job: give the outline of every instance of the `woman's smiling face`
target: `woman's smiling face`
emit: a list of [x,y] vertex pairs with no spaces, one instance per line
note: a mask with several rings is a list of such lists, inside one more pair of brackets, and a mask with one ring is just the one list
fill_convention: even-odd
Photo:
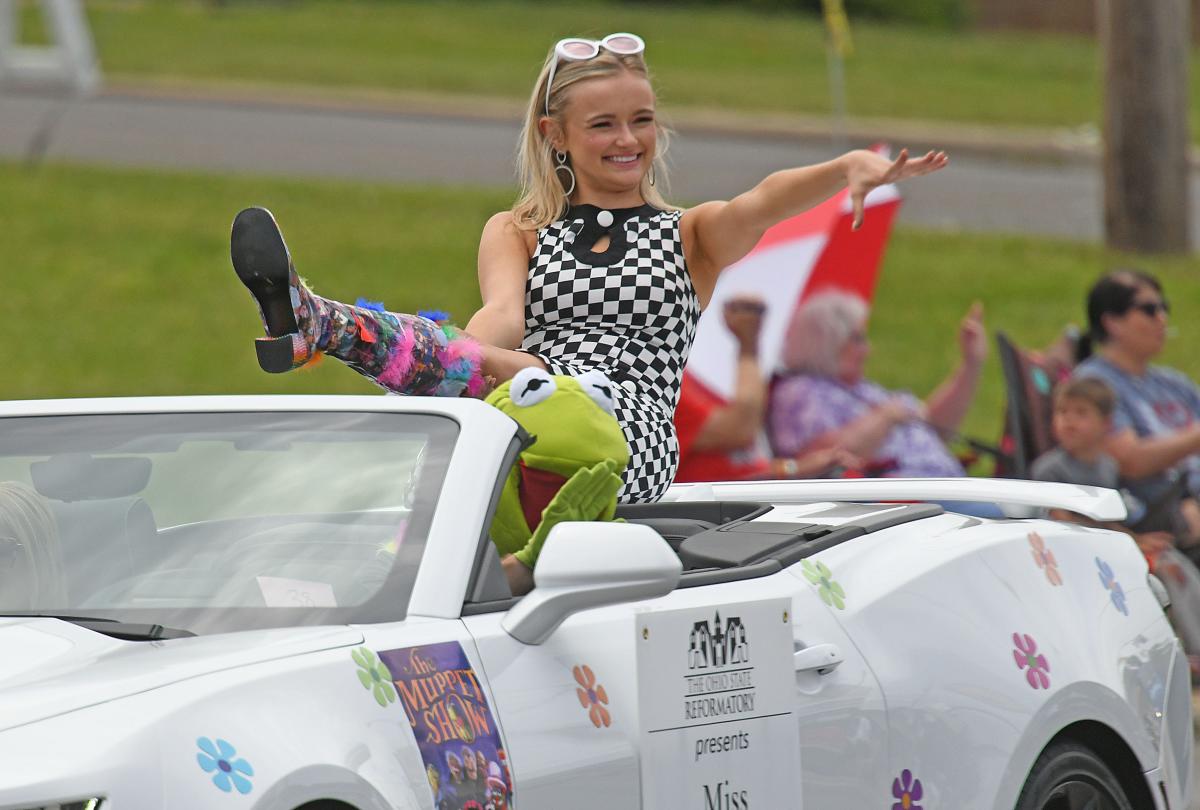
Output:
[[558,149],[569,153],[577,184],[573,197],[585,201],[597,194],[608,195],[635,192],[639,199],[629,201],[629,206],[640,204],[640,186],[643,176],[649,171],[656,149],[655,97],[649,81],[635,73],[624,71],[614,76],[584,80],[571,87],[564,111],[564,127],[555,144]]

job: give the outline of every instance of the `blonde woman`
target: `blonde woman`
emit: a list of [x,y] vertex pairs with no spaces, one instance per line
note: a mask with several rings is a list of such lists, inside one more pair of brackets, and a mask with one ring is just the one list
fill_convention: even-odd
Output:
[[16,482],[0,482],[0,607],[19,610],[45,609],[61,610],[67,607],[64,575],[56,521],[42,498],[29,486]]
[[859,221],[865,195],[874,187],[941,169],[948,160],[940,151],[910,161],[903,151],[894,163],[868,151],[853,151],[827,163],[776,172],[734,200],[709,202],[683,212],[664,201],[666,130],[659,119],[640,37],[622,32],[600,40],[564,39],[551,48],[529,101],[517,157],[523,190],[512,209],[496,214],[484,225],[477,266],[483,305],[462,331],[424,318],[344,305],[318,297],[299,282],[272,216],[263,209],[247,209],[233,222],[232,255],[235,271],[258,300],[268,337],[257,342],[260,363],[267,371],[285,371],[307,362],[317,351],[335,356],[394,392],[481,396],[490,385],[531,366],[569,375],[596,368],[616,384],[610,395],[632,452],[620,498],[624,502],[658,500],[674,476],[678,454],[672,419],[684,366],[700,312],[709,300],[720,273],[748,253],[767,228],[820,202],[848,185]]

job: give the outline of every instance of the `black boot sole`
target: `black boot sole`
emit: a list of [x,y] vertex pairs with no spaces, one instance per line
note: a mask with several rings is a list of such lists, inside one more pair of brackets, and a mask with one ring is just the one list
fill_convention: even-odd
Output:
[[263,315],[269,337],[255,342],[260,367],[273,374],[288,371],[293,367],[293,335],[298,329],[291,301],[290,284],[291,258],[278,226],[270,212],[263,208],[249,208],[239,212],[233,223],[231,235],[231,260],[239,279],[255,298]]

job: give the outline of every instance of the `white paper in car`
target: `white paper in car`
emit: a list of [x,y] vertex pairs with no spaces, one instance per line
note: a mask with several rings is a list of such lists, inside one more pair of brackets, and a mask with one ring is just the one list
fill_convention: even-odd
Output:
[[786,618],[791,600],[783,598],[664,611],[641,612],[635,622],[641,734],[643,807],[688,807],[725,810],[802,807],[798,787],[799,735],[794,712],[795,693],[791,628]]
[[257,581],[265,603],[269,607],[336,607],[337,605],[332,586],[327,583],[278,577],[258,576]]

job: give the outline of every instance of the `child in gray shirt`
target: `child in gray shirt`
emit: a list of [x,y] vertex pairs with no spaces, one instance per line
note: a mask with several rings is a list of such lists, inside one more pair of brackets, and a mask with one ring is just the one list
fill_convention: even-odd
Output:
[[[1038,457],[1032,466],[1032,477],[1036,480],[1086,485],[1116,489],[1120,488],[1118,465],[1104,450],[1105,441],[1112,428],[1112,415],[1115,408],[1115,395],[1106,382],[1096,378],[1074,378],[1063,382],[1055,390],[1053,410],[1052,433],[1058,446]],[[1134,537],[1143,550],[1152,555],[1170,545],[1170,535],[1156,532]],[[1126,501],[1130,524],[1136,524],[1144,513],[1144,505],[1126,493],[1122,493]],[[1081,522],[1079,516],[1055,510],[1050,515],[1057,519]]]

